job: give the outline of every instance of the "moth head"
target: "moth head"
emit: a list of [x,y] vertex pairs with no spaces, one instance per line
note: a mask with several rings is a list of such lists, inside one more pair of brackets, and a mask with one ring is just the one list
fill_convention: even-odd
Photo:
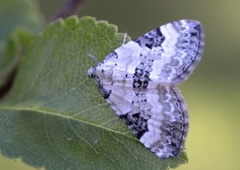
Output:
[[89,78],[94,79],[94,78],[98,80],[103,78],[104,76],[104,70],[102,66],[102,63],[97,63],[96,65],[92,67],[88,70],[88,74]]
[[94,78],[96,77],[96,67],[94,66],[90,68],[89,67],[88,74],[89,78],[93,79]]
[[107,66],[102,63],[99,63],[89,69],[88,72],[88,74],[89,78],[94,79],[98,80],[97,81],[107,80],[109,80],[107,81],[112,80],[113,72],[113,71],[112,67]]

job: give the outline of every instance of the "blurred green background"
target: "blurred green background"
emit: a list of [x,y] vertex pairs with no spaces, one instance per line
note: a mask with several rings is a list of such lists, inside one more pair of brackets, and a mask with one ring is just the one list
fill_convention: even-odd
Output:
[[[120,32],[126,32],[133,38],[137,37],[148,31],[161,25],[175,20],[184,19],[192,19],[199,20],[202,24],[205,30],[205,47],[203,57],[201,62],[190,79],[181,85],[180,88],[187,102],[190,116],[190,128],[186,143],[186,151],[190,162],[177,168],[180,170],[210,170],[215,169],[222,170],[239,169],[238,161],[240,153],[240,148],[238,144],[240,140],[240,117],[239,113],[240,109],[240,89],[239,91],[240,83],[240,18],[240,0],[220,0],[216,1],[203,0],[199,1],[191,0],[150,0],[146,1],[132,0],[123,0],[119,1],[107,0],[96,1],[92,0],[85,0],[78,13],[79,17],[88,15],[96,17],[99,20],[106,20],[110,23],[117,25]],[[39,0],[39,5],[40,9],[48,20],[58,12],[64,3],[64,0],[57,0],[53,1],[45,0]],[[13,160],[0,156],[0,169],[9,170],[26,170],[35,169],[24,164],[19,160]]]

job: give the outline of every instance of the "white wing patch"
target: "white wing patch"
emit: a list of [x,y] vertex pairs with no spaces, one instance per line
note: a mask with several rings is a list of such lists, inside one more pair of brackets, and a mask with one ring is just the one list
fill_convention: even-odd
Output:
[[184,147],[185,139],[187,134],[189,121],[186,104],[179,90],[175,86],[186,80],[193,71],[199,62],[203,53],[204,39],[204,35],[202,26],[198,21],[190,20],[179,20],[162,26],[149,32],[138,38],[123,45],[112,52],[101,62],[92,67],[87,71],[90,78],[95,78],[99,85],[100,92],[116,113],[129,127],[144,146],[161,158],[167,158],[171,156],[178,156]]

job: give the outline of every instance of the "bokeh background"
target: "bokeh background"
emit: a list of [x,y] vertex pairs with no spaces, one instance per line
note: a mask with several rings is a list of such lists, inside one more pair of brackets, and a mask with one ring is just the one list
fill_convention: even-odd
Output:
[[[240,75],[240,0],[198,0],[150,0],[146,1],[140,0],[123,0],[119,1],[107,0],[95,1],[97,0],[85,0],[78,13],[78,16],[93,16],[100,20],[106,20],[110,23],[117,25],[120,32],[126,32],[133,38],[137,37],[152,29],[169,22],[181,19],[192,19],[199,20],[202,24],[205,30],[205,47],[203,57],[201,62],[190,79],[181,85],[180,88],[187,102],[190,115],[190,128],[186,143],[186,151],[190,162],[177,168],[180,170],[210,170],[214,169],[221,170],[226,170],[239,169],[240,145],[239,147],[240,135],[240,102]],[[39,0],[39,7],[48,21],[60,10],[65,1],[61,0],[50,1],[48,0]],[[35,169],[24,164],[20,160],[10,160],[0,155],[0,169],[10,170],[14,169],[19,170],[28,170]]]

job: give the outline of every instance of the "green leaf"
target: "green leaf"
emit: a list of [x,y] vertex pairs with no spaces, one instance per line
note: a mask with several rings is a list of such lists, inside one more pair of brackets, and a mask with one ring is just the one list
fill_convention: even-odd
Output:
[[37,6],[36,1],[32,0],[0,0],[0,22],[2,26],[0,28],[0,44],[4,43],[8,37],[8,36],[16,27],[27,28],[33,30],[35,30],[41,28],[43,21],[43,19],[41,15],[38,10]]
[[22,29],[19,29],[14,32],[13,32],[8,41],[6,44],[6,48],[2,51],[2,55],[0,55],[0,88],[5,85],[5,83],[9,81],[9,77],[10,78],[12,73],[16,68],[19,63],[20,60],[24,51],[31,42],[31,41],[34,37],[34,35],[30,32],[26,30]]
[[7,97],[0,104],[0,148],[2,153],[7,156],[15,159],[20,157],[25,163],[35,167],[44,167],[47,169],[132,169],[166,169],[169,167],[176,167],[188,161],[184,153],[180,158],[160,159],[148,150],[135,138],[127,127],[116,115],[102,97],[96,84],[88,78],[87,73],[88,68],[95,64],[94,60],[88,56],[90,54],[94,56],[100,61],[110,52],[122,44],[123,34],[117,32],[116,26],[110,25],[104,21],[96,22],[93,18],[85,17],[79,20],[77,17],[70,17],[64,21],[60,20],[51,25],[39,35],[34,40],[26,55],[22,59],[14,85]]
[[[42,17],[39,13],[37,7],[36,1],[30,0],[0,0],[0,26],[1,24],[0,31],[0,88],[7,82],[9,77],[12,72],[16,67],[23,51],[23,48],[30,39],[27,39],[28,35],[31,35],[25,29],[29,30],[34,31],[41,28],[43,21]],[[20,44],[23,43],[25,44]]]

